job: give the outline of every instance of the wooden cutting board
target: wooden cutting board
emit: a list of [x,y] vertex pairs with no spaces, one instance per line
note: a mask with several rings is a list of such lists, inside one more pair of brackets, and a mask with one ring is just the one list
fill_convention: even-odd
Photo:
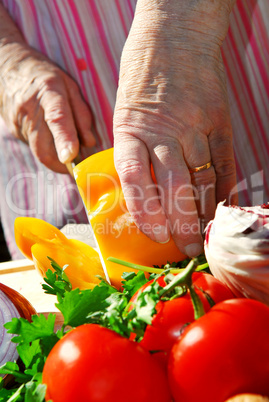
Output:
[[33,306],[38,313],[42,312],[43,313],[59,311],[55,308],[55,303],[57,300],[55,296],[45,294],[42,288],[43,279],[35,269],[33,264],[31,260],[25,259],[19,260],[0,263],[0,282],[14,289],[24,296]]

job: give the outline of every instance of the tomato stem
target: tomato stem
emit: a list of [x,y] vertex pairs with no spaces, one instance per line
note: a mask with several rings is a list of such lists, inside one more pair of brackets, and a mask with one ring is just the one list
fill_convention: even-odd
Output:
[[189,262],[189,263],[183,271],[175,276],[171,282],[167,285],[160,291],[160,295],[163,296],[176,287],[176,286],[181,285],[187,285],[189,288],[192,284],[191,276],[198,264],[196,257]]
[[173,289],[177,286],[187,286],[189,290],[194,310],[194,318],[197,319],[201,317],[201,316],[205,314],[204,308],[200,298],[196,292],[193,286],[192,281],[192,274],[198,266],[198,258],[193,258],[182,272],[176,275],[171,282],[162,289],[159,293],[161,297],[162,297]]
[[193,285],[192,284],[189,288],[190,293],[193,306],[194,310],[194,316],[195,320],[196,320],[201,317],[205,314],[205,311],[202,303],[200,298],[196,292]]

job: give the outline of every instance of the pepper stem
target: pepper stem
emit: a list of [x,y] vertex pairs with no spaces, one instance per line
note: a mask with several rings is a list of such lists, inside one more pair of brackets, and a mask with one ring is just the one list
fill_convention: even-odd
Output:
[[[160,274],[167,268],[162,268],[150,267],[133,263],[128,262],[114,257],[108,257],[107,260],[114,263],[125,266],[132,269],[140,270],[144,272]],[[187,268],[170,268],[170,272],[173,274],[176,274],[184,271]],[[208,263],[203,263],[205,264],[197,265],[196,267],[196,271],[200,271],[204,269],[208,268]]]
[[[145,272],[152,273],[156,273],[158,274],[163,271],[163,269],[155,268],[141,265],[132,263],[116,258],[112,257],[108,257],[107,260],[111,262],[125,266],[129,268],[139,270]],[[182,271],[184,269],[179,269],[179,271]]]

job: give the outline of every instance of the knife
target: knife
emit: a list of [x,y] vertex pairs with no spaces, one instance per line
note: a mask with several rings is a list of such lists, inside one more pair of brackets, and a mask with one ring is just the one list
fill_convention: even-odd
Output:
[[[88,212],[83,200],[82,201],[83,205],[87,216],[91,231],[99,256],[105,276],[106,279],[109,284],[111,284],[105,263],[102,255],[96,238],[90,221],[89,218]],[[72,162],[66,163],[66,166],[70,174],[74,179],[75,180],[73,169],[77,165],[85,159],[82,155],[81,148],[77,156]]]
[[82,154],[81,156],[81,151],[79,151],[79,152],[75,159],[71,162],[69,162],[65,164],[67,168],[70,175],[74,178],[74,175],[73,170],[76,165],[80,163],[83,159]]

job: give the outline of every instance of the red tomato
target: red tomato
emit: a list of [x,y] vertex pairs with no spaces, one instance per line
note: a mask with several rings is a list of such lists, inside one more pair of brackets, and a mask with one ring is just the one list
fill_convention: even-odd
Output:
[[147,402],[151,401],[162,402],[170,402],[171,400],[166,376],[160,365],[156,363],[149,353],[138,344],[127,339],[108,329],[95,324],[85,324],[72,330],[61,339],[53,348],[46,361],[43,372],[43,383],[47,385],[46,400],[53,400],[53,402],[72,402],[79,401],[84,402],[91,401],[106,402],[110,401],[125,402]]
[[175,402],[192,402],[198,400],[202,402],[222,402],[237,394],[244,393],[255,393],[269,396],[269,308],[260,302],[248,299],[235,299],[222,302],[213,307],[208,313],[190,325],[174,345],[169,356],[168,373],[172,394]]
[[[185,327],[185,325],[194,321],[194,311],[189,291],[186,295],[169,301],[161,301],[157,303],[156,308],[157,312],[153,318],[152,324],[147,326],[144,336],[139,344],[148,350],[155,351],[163,351],[168,352]],[[210,310],[210,305],[205,295],[199,288],[203,289],[213,300],[215,303],[235,297],[229,289],[212,275],[200,272],[194,272],[192,276],[193,283],[198,294],[202,301],[205,311]],[[160,277],[157,282],[163,287],[166,285],[164,277]],[[145,289],[153,281],[151,281],[141,287],[140,291]],[[137,299],[138,291],[131,300],[132,303]],[[134,339],[135,335],[131,334],[131,339]]]

